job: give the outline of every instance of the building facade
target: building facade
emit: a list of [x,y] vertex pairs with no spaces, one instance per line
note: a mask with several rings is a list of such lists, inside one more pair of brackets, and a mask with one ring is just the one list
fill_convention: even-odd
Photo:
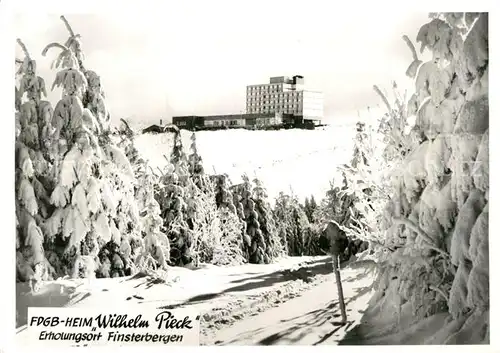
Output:
[[202,127],[216,128],[219,127],[223,128],[226,127],[233,128],[249,126],[250,127],[259,127],[264,126],[279,125],[283,123],[283,118],[281,114],[269,113],[263,113],[259,114],[241,114],[223,115],[201,116],[174,116],[172,119],[172,123],[180,128],[191,129]]
[[172,117],[172,124],[176,125],[178,128],[183,129],[188,129],[190,130],[196,127],[205,125],[204,124],[204,117],[200,116],[176,116]]
[[246,95],[246,112],[252,114],[266,113],[289,114],[308,120],[321,120],[323,117],[323,92],[304,89],[304,80],[303,76],[296,75],[291,78],[285,76],[271,77],[269,83],[247,86]]

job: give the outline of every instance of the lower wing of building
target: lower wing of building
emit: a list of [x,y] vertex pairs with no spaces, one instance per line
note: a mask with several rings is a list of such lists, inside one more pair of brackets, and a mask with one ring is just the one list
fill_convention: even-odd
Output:
[[192,130],[202,128],[239,128],[243,127],[254,128],[275,126],[292,127],[301,127],[302,125],[311,126],[318,125],[322,122],[320,117],[305,117],[300,115],[277,113],[259,113],[255,114],[250,113],[246,114],[219,115],[205,116],[173,116],[172,123],[181,129]]

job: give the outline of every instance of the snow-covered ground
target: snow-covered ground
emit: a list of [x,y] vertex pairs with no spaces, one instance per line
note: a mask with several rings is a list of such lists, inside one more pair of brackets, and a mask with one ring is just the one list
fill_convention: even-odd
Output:
[[363,266],[358,269],[347,266],[342,272],[349,324],[341,327],[337,324],[339,315],[337,292],[330,257],[287,257],[274,264],[264,265],[246,265],[231,267],[206,266],[196,270],[177,268],[171,268],[165,282],[148,276],[137,276],[111,279],[77,280],[62,279],[46,283],[38,294],[31,294],[25,285],[17,284],[18,333],[17,338],[21,343],[26,333],[26,313],[29,306],[88,308],[110,307],[119,308],[137,306],[143,309],[186,307],[194,308],[202,314],[201,331],[201,345],[222,344],[336,344],[350,327],[358,323],[370,297],[373,273]]
[[[25,284],[17,284],[18,343],[26,339],[26,326],[27,306],[90,308],[118,308],[135,306],[145,310],[151,309],[188,307],[201,313],[201,345],[269,345],[422,344],[441,344],[445,342],[463,342],[481,335],[489,312],[460,322],[450,320],[447,314],[440,314],[415,322],[412,312],[396,312],[394,298],[390,295],[380,298],[373,296],[376,271],[373,262],[353,261],[343,267],[341,272],[348,319],[347,325],[340,325],[337,289],[330,258],[324,257],[288,257],[270,265],[246,265],[231,267],[204,266],[198,269],[171,268],[164,279],[143,274],[124,278],[84,280],[61,279],[49,282],[36,294],[32,294]],[[257,131],[235,130],[196,133],[198,149],[202,155],[206,172],[227,173],[235,184],[242,174],[255,175],[262,179],[272,200],[281,191],[289,192],[292,185],[293,192],[302,198],[314,194],[319,200],[335,175],[337,166],[350,160],[352,152],[352,141],[355,131],[353,124],[315,130]],[[164,166],[172,146],[173,134],[143,134],[136,137],[136,146],[153,168]],[[182,131],[182,139],[187,152],[190,145],[191,132]]]
[[[242,129],[196,132],[197,148],[203,159],[204,167],[207,173],[228,174],[233,183],[239,183],[242,174],[246,173],[251,178],[257,176],[264,182],[271,200],[281,191],[288,193],[292,191],[302,199],[311,195],[321,199],[329,186],[329,182],[337,175],[337,166],[350,160],[353,149],[353,138],[355,134],[355,120],[352,124],[334,125],[313,130],[302,130],[298,129],[274,131],[251,131]],[[163,134],[144,134],[136,136],[136,146],[144,158],[148,160],[153,169],[164,166],[166,162],[165,156],[169,157],[173,142],[173,133]],[[181,133],[184,147],[189,152],[191,133],[182,129]]]

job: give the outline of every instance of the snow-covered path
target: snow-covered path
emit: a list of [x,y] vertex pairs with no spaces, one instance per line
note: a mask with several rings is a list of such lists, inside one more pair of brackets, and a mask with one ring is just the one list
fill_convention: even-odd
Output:
[[365,269],[354,269],[346,268],[341,272],[348,319],[348,324],[344,326],[339,325],[340,313],[338,302],[337,288],[333,274],[327,275],[322,278],[320,284],[304,292],[300,296],[285,302],[280,305],[248,318],[237,322],[228,328],[217,331],[213,336],[215,341],[206,344],[215,344],[226,345],[230,344],[243,345],[317,345],[322,344],[335,345],[344,336],[346,331],[358,324],[372,294],[371,287],[374,278],[372,272],[368,273]]
[[169,279],[165,282],[146,276],[92,280],[77,280],[63,279],[47,283],[39,293],[33,295],[21,284],[17,285],[18,342],[25,340],[27,306],[51,307],[108,308],[139,307],[146,310],[187,307],[198,310],[202,315],[200,345],[223,344],[253,345],[296,344],[304,345],[325,344],[336,344],[346,331],[358,323],[370,297],[374,274],[365,267],[352,268],[356,263],[346,266],[341,270],[348,315],[349,325],[337,326],[339,314],[337,292],[330,257],[317,257],[293,257],[285,258],[274,264],[264,265],[246,265],[231,267],[208,266],[195,270],[172,268],[169,273]]

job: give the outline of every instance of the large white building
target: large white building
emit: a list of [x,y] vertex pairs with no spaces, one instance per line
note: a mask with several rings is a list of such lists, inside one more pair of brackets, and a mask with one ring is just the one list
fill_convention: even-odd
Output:
[[247,86],[246,95],[246,114],[239,114],[200,116],[174,116],[172,120],[173,124],[180,128],[186,129],[207,128],[233,128],[244,127],[255,128],[266,127],[304,128],[313,129],[321,124],[323,117],[323,92],[305,89],[303,76],[296,75],[291,78],[285,76],[271,77],[269,83]]
[[271,113],[280,114],[290,114],[310,120],[321,120],[323,117],[323,92],[304,89],[304,80],[303,76],[296,75],[291,78],[285,76],[275,77],[271,77],[269,83],[247,86],[246,97],[246,112],[249,114],[267,114]]

